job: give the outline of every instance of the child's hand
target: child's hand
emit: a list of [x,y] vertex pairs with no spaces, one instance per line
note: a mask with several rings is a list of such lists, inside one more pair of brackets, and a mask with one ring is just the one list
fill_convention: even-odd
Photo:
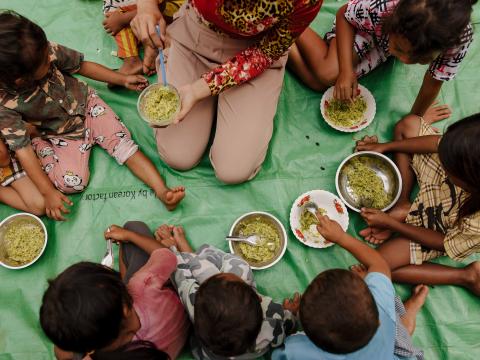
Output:
[[294,314],[295,315],[299,314],[298,313],[300,304],[301,296],[300,294],[296,292],[294,295],[293,299],[288,298],[284,300],[283,304],[283,308],[286,310],[288,310]]
[[449,106],[445,104],[441,105],[438,105],[438,101],[435,101],[426,111],[423,117],[426,123],[431,124],[448,118],[451,114],[451,110]]
[[376,209],[362,208],[360,214],[364,219],[370,227],[388,229],[391,227],[392,222],[397,221],[386,213]]
[[112,225],[104,232],[104,236],[106,240],[110,239],[115,242],[127,242],[131,239],[130,232],[130,231],[116,225]]
[[345,72],[345,71],[340,72],[336,81],[333,96],[337,99],[345,101],[349,100],[353,100],[357,95],[358,86],[356,73],[352,70],[352,71]]
[[148,81],[144,76],[140,75],[127,75],[126,74],[125,79],[124,87],[131,90],[140,91],[144,89],[149,85]]
[[335,242],[333,243],[338,243],[345,234],[344,230],[341,227],[336,221],[332,220],[327,216],[318,216],[318,220],[317,229],[320,234],[328,241]]
[[63,214],[67,214],[71,212],[65,206],[65,204],[69,205],[73,205],[73,203],[67,196],[63,194],[59,191],[53,188],[50,192],[45,195],[45,203],[46,213],[48,217],[58,221],[65,221]]
[[366,135],[363,139],[356,142],[356,146],[355,150],[358,151],[372,151],[382,153],[386,152],[385,145],[386,144],[378,143],[378,139],[376,135],[370,136]]
[[103,20],[103,25],[106,32],[111,35],[114,36],[123,29],[126,25],[124,21],[123,20],[124,18],[122,13],[118,11],[112,11],[114,12],[110,12],[106,13],[104,21]]

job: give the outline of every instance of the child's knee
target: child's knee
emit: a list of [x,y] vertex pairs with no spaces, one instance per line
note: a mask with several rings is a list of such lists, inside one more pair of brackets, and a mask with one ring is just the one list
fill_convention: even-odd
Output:
[[46,211],[45,210],[45,202],[43,197],[38,197],[40,198],[34,198],[29,201],[27,205],[30,213],[35,214],[33,215],[41,216],[45,215]]
[[79,193],[85,190],[89,180],[89,173],[88,171],[83,174],[77,174],[73,171],[68,170],[66,171],[53,171],[49,176],[51,180],[54,184],[57,189],[64,193],[69,194]]
[[394,131],[395,139],[401,139],[410,138],[418,136],[420,130],[421,124],[421,120],[419,116],[411,114],[404,116],[400,121],[396,123]]

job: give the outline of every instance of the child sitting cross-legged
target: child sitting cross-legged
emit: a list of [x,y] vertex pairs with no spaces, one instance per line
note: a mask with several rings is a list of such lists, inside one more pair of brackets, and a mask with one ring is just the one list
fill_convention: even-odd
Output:
[[55,345],[55,353],[58,360],[82,359],[89,360],[146,360],[176,359],[188,337],[189,322],[180,299],[170,283],[169,278],[176,268],[177,263],[175,255],[158,241],[152,238],[147,225],[137,222],[127,222],[123,228],[113,225],[105,232],[105,238],[110,238],[120,244],[120,273],[101,265],[88,262],[82,262],[71,266],[51,281],[44,295],[40,312],[40,322],[43,330]]
[[[442,137],[430,124],[432,121],[430,117],[407,116],[395,126],[395,141],[379,144],[376,137],[367,137],[357,143],[357,150],[368,150],[383,153],[393,152],[402,177],[402,192],[398,203],[389,214],[373,209],[363,209],[361,214],[370,226],[359,233],[368,241],[374,244],[381,244],[378,250],[390,265],[393,281],[414,284],[429,284],[434,285],[447,284],[465,287],[476,295],[480,295],[480,261],[474,261],[464,267],[455,267],[429,262],[434,259],[446,255],[455,261],[461,261],[480,250],[480,114],[475,114],[450,125]],[[419,185],[419,191],[413,203],[410,203],[410,194],[416,177]]]
[[192,340],[192,351],[195,359],[255,359],[263,355],[272,347],[280,346],[287,335],[294,331],[296,323],[295,318],[300,298],[297,293],[293,300],[286,299],[282,305],[265,296],[258,293],[250,266],[242,259],[234,255],[226,253],[210,245],[203,245],[194,253],[187,241],[182,228],[163,225],[156,231],[156,236],[167,245],[174,243],[171,247],[177,257],[177,269],[173,275],[173,280],[189,316],[194,324],[194,336]]
[[318,230],[326,239],[343,247],[359,260],[365,267],[353,267],[351,271],[340,269],[333,269],[322,272],[311,282],[302,297],[300,304],[299,315],[305,334],[301,333],[288,337],[283,348],[274,351],[272,360],[302,360],[333,359],[358,360],[423,359],[423,353],[412,346],[411,337],[415,328],[416,315],[424,303],[429,289],[422,285],[416,287],[411,298],[403,305],[399,298],[395,296],[395,291],[390,278],[389,266],[378,252],[344,232],[338,223],[325,216],[319,216]]
[[[97,63],[85,61],[81,53],[48,41],[44,32],[40,27],[19,14],[9,11],[0,12],[0,133],[23,169],[44,197],[47,216],[59,220],[64,220],[63,214],[68,212],[64,204],[72,204],[65,194],[81,192],[86,188],[90,176],[88,163],[91,149],[94,145],[100,145],[120,164],[126,164],[133,174],[153,189],[157,197],[171,210],[184,198],[184,187],[169,189],[154,165],[138,148],[127,129],[108,105],[85,83],[72,76],[76,73],[92,79],[124,86],[133,90],[142,90],[149,82],[141,75],[125,75],[111,70]],[[28,130],[30,124],[40,134],[31,141]]]

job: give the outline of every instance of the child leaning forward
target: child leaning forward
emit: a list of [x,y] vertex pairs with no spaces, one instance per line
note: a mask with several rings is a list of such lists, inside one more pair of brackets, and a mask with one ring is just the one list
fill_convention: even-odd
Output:
[[[90,173],[88,164],[91,148],[97,144],[103,148],[120,164],[126,164],[135,175],[154,190],[157,196],[169,209],[173,209],[184,196],[184,187],[169,189],[152,163],[139,149],[132,139],[129,131],[105,102],[86,84],[71,75],[76,73],[95,80],[106,81],[139,91],[149,83],[141,75],[126,75],[114,72],[97,63],[84,61],[81,53],[47,41],[44,31],[37,25],[22,16],[12,12],[2,12],[0,16],[0,132],[22,167],[44,197],[47,215],[57,220],[64,220],[62,213],[68,212],[64,205],[72,203],[63,193],[75,193],[83,191],[87,185]],[[27,131],[27,124],[33,125],[41,135],[31,141]],[[41,167],[35,154],[40,158]]]

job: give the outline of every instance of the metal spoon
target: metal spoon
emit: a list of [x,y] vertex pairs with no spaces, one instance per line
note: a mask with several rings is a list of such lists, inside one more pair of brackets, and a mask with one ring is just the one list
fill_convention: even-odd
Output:
[[258,246],[259,242],[260,242],[260,238],[259,236],[254,234],[247,237],[237,236],[227,236],[226,239],[228,241],[232,241],[243,242],[248,244],[252,246]]
[[[114,263],[114,259],[112,245],[112,241],[111,239],[107,239],[107,249],[105,254],[101,262],[101,264],[107,267],[112,268]],[[110,228],[109,229],[108,227],[107,232],[110,232]]]
[[311,201],[307,201],[309,202],[304,203],[303,208],[305,209],[314,215],[317,220],[317,218],[318,206],[313,202]]

